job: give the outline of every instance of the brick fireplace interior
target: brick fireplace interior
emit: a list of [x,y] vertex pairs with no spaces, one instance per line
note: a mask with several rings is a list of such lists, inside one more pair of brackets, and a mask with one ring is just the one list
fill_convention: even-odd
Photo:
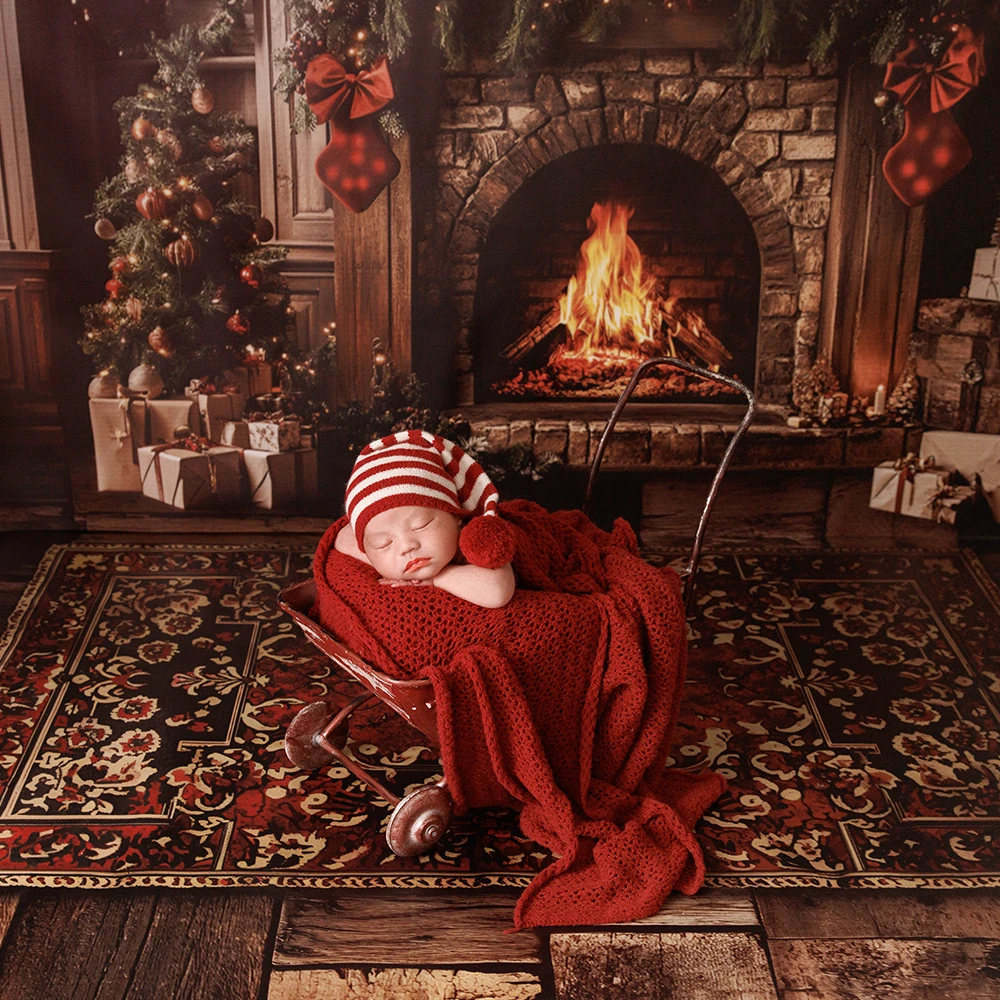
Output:
[[[742,206],[715,172],[678,151],[655,145],[623,144],[593,147],[568,153],[533,174],[496,213],[481,256],[470,339],[474,360],[475,402],[509,399],[614,399],[643,358],[670,353],[736,376],[750,386],[755,385],[757,327],[760,290],[760,258],[754,230]],[[639,390],[643,397],[684,401],[718,397],[724,385],[689,380],[679,372],[644,381]],[[560,315],[567,310],[567,283],[582,268],[584,273],[572,287],[584,313],[576,339]],[[588,275],[596,295],[607,295],[600,312],[589,309],[585,291]],[[608,233],[609,212],[626,233]],[[627,294],[614,294],[626,282],[638,286]],[[629,305],[637,315],[630,330]],[[580,254],[586,240],[591,254]]]

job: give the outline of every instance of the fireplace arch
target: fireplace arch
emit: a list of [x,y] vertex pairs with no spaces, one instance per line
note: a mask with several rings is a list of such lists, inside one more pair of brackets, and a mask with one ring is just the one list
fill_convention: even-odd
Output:
[[[630,208],[627,239],[617,241],[618,251],[627,243],[634,269],[636,249],[641,255],[643,301],[662,327],[657,344],[645,347],[649,354],[675,352],[697,363],[713,365],[753,386],[756,380],[758,319],[761,279],[760,252],[751,220],[732,191],[714,171],[684,153],[656,144],[611,144],[577,149],[548,163],[525,180],[495,214],[479,259],[474,309],[469,332],[476,403],[506,398],[600,399],[617,397],[640,356],[623,364],[617,346],[612,346],[601,360],[574,358],[552,363],[568,341],[566,325],[559,321],[559,299],[577,268],[580,249],[593,227],[592,210],[606,219],[611,205]],[[652,395],[663,395],[673,400],[702,399],[707,385],[675,373],[664,381],[648,380],[642,388]],[[595,252],[616,246],[611,235]]]

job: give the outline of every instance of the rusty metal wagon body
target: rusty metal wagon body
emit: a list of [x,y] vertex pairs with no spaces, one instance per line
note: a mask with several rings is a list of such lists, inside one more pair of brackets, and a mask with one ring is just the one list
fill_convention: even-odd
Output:
[[[372,667],[308,616],[316,600],[316,584],[311,580],[285,588],[279,595],[279,606],[293,618],[314,645],[366,689],[363,693],[338,711],[322,700],[310,703],[300,710],[286,731],[285,751],[294,765],[310,771],[338,761],[394,807],[386,829],[386,838],[391,850],[402,857],[424,854],[443,836],[451,819],[452,803],[446,779],[424,785],[400,798],[387,788],[347,750],[350,717],[356,710],[378,699],[439,745],[434,689],[428,678],[395,679]],[[704,535],[717,492],[738,443],[753,419],[756,402],[753,395],[741,382],[673,358],[654,358],[642,363],[621,395],[605,427],[591,466],[583,508],[587,514],[604,452],[619,417],[643,375],[654,366],[668,365],[739,390],[747,398],[747,409],[716,470],[698,523],[689,559],[682,571],[684,608],[688,608]]]

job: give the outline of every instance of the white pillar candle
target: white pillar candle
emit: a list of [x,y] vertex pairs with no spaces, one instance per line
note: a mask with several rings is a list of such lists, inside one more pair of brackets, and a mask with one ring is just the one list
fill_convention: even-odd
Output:
[[885,414],[886,408],[886,391],[884,385],[879,384],[876,389],[873,402],[873,408],[874,414],[880,416]]

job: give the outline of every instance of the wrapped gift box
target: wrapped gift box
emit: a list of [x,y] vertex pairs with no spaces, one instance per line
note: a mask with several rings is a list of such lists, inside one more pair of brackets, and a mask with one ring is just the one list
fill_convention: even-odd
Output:
[[181,399],[157,399],[146,402],[149,416],[148,426],[149,434],[142,444],[149,445],[172,442],[176,436],[174,432],[179,427],[186,426],[196,433],[199,428],[199,416],[196,402],[190,398]]
[[121,491],[140,492],[142,488],[138,462],[138,449],[147,443],[146,415],[146,401],[139,399],[89,399],[89,407],[94,443],[98,491]]
[[223,372],[220,381],[222,388],[230,387],[235,388],[236,392],[245,397],[251,396],[250,389],[250,378],[248,368],[240,366]]
[[273,369],[271,365],[262,361],[248,361],[247,366],[249,389],[247,395],[254,396],[271,393],[273,386]]
[[915,456],[907,456],[913,460],[897,462],[886,461],[875,467],[869,504],[871,508],[908,516],[932,519],[932,500],[949,478],[949,472],[920,462]]
[[240,499],[240,453],[238,449],[225,447],[213,447],[204,452],[178,448],[162,448],[158,446],[149,446],[138,449],[139,471],[143,494],[178,508],[186,509],[237,505]]
[[198,408],[201,418],[201,433],[212,441],[220,441],[223,428],[227,421],[239,421],[243,414],[246,397],[238,393],[223,393],[211,394],[199,393],[197,397]]
[[227,421],[223,427],[220,440],[220,444],[242,449],[246,449],[250,447],[248,426],[246,421]]
[[318,494],[317,485],[317,457],[314,449],[276,452],[249,449],[242,452],[249,482],[250,502],[256,506],[268,509],[275,509],[293,506],[299,499],[315,499]]
[[968,293],[969,298],[1000,301],[1000,248],[990,247],[976,250],[971,278]]
[[935,430],[925,431],[921,439],[920,454],[925,460],[933,455],[934,464],[944,469],[958,472],[967,482],[975,482],[977,475],[981,482],[982,491],[991,510],[994,520],[1000,522],[1000,435]]
[[275,452],[292,450],[300,446],[301,424],[299,420],[283,419],[279,421],[269,420],[248,421],[249,440],[251,449],[261,451]]

